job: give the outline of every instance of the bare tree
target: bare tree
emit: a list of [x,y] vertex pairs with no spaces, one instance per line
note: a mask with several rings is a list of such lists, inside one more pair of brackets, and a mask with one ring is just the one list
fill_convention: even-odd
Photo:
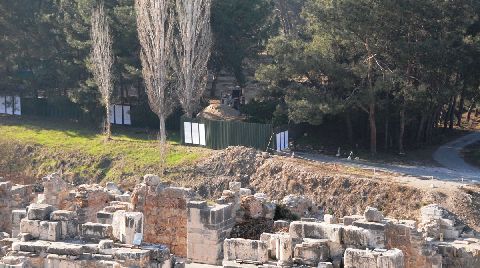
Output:
[[91,50],[92,70],[94,78],[102,97],[102,102],[105,107],[106,112],[105,117],[105,132],[107,140],[111,138],[111,130],[109,116],[111,96],[113,90],[112,67],[114,60],[112,50],[112,41],[107,18],[105,14],[103,0],[93,11],[91,22],[92,26],[91,31],[92,48]]
[[171,4],[169,0],[135,0],[135,6],[137,18],[137,26],[139,39],[141,46],[141,50],[140,54],[143,68],[142,70],[150,107],[155,112],[159,119],[160,123],[160,139],[161,173],[163,173],[165,162],[167,149],[165,123],[167,116],[172,112],[173,102],[173,95],[170,83],[172,55],[173,55],[173,28],[172,24],[173,18]]
[[188,116],[192,116],[198,106],[206,87],[208,76],[207,64],[210,57],[212,44],[212,35],[210,22],[211,12],[211,0],[176,0],[176,8],[178,35],[176,36],[175,43],[176,54],[175,67],[178,78],[178,86],[177,93],[181,104],[184,111]]

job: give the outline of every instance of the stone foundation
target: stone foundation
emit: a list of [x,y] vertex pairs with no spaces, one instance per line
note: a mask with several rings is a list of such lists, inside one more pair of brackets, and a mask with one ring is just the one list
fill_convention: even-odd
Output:
[[[223,267],[263,267],[378,268],[382,267],[401,268],[480,267],[480,240],[478,235],[467,228],[452,215],[436,204],[422,208],[421,222],[386,218],[378,209],[368,207],[363,215],[355,215],[337,219],[333,215],[327,214],[291,222],[283,220],[274,222],[272,230],[260,235],[259,239],[231,238],[232,230],[235,225],[265,220],[273,222],[275,206],[264,194],[257,193],[253,195],[251,190],[242,188],[239,183],[234,182],[215,203],[202,200],[190,189],[171,187],[162,184],[157,176],[146,175],[143,183],[137,185],[131,199],[111,182],[105,188],[98,185],[84,185],[74,188],[62,183],[56,174],[43,179],[46,193],[38,195],[37,202],[31,203],[35,196],[31,194],[31,186],[15,186],[8,182],[0,182],[0,217],[0,228],[7,229],[8,233],[0,231],[0,267],[103,267],[183,268],[185,257],[189,262],[218,265],[223,263]],[[289,197],[287,204],[302,214],[314,216],[314,207],[308,207],[309,203],[301,198]],[[56,183],[68,188],[56,187]]]

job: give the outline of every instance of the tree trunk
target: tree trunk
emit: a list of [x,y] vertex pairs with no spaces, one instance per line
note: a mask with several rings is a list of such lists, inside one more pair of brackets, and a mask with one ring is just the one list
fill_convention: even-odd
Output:
[[166,132],[166,127],[165,118],[164,114],[159,116],[160,126],[160,174],[162,177],[165,173],[166,162],[167,152]]
[[105,118],[105,132],[106,140],[110,140],[111,138],[111,129],[109,108],[110,106],[110,101],[106,101],[105,106],[106,111]]
[[470,123],[471,119],[471,117],[472,113],[476,106],[476,104],[475,100],[476,99],[472,100],[472,104],[470,106],[468,110],[467,119],[467,123]]
[[419,144],[422,142],[424,135],[425,125],[428,118],[426,114],[424,113],[422,113],[420,122],[419,127],[417,133],[416,139],[416,143]]
[[456,95],[453,99],[451,106],[451,109],[449,115],[449,129],[452,130],[453,130],[454,126],[455,110],[455,108],[457,100],[457,96]]
[[400,110],[400,126],[398,142],[399,154],[404,154],[404,142],[405,124],[405,104],[403,104]]
[[352,123],[351,118],[350,112],[347,111],[346,114],[346,118],[345,116],[347,130],[348,138],[348,140],[351,146],[354,146],[354,139]]
[[462,119],[464,110],[465,100],[464,94],[465,90],[465,85],[462,90],[462,91],[458,107],[457,116],[457,126],[460,127],[461,127]]
[[375,107],[375,103],[374,105],[373,103],[369,105],[369,114],[370,134],[370,151],[372,155],[376,155],[377,153],[377,137],[376,120]]
[[389,101],[389,96],[387,92],[386,103],[385,121],[384,138],[384,149],[387,151],[389,147],[389,142],[388,144],[389,138],[389,118],[390,114],[389,112],[390,108]]
[[210,97],[213,98],[215,97],[216,90],[217,86],[218,78],[218,74],[215,72],[213,72],[213,76],[212,83],[210,90]]

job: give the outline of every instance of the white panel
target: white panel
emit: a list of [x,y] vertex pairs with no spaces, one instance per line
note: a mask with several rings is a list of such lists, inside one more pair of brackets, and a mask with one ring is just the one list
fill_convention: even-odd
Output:
[[285,149],[285,134],[286,133],[282,132],[280,134],[280,140],[281,144],[280,149],[283,150]]
[[115,124],[120,125],[122,125],[122,118],[123,114],[122,107],[121,105],[115,105]]
[[289,147],[289,133],[288,129],[285,133],[285,149],[288,149]]
[[7,96],[6,99],[6,114],[14,115],[13,114],[13,97],[11,96]]
[[15,101],[14,114],[17,115],[21,115],[21,98],[19,96],[15,96]]
[[200,140],[199,125],[198,123],[192,123],[192,142],[193,144],[198,145],[200,144]]
[[189,122],[184,122],[184,135],[185,143],[187,144],[191,144],[192,142],[192,124]]
[[110,105],[109,110],[109,120],[111,124],[114,124],[115,123],[114,112],[114,108],[115,110],[114,106],[116,105]]
[[6,112],[5,96],[0,96],[0,114],[5,114]]
[[123,110],[124,122],[125,125],[131,125],[131,119],[130,110],[130,106],[123,106]]
[[205,124],[200,124],[199,127],[200,141],[200,145],[205,146],[206,146],[206,137]]
[[281,136],[280,134],[276,134],[276,143],[277,151],[280,152],[281,150]]

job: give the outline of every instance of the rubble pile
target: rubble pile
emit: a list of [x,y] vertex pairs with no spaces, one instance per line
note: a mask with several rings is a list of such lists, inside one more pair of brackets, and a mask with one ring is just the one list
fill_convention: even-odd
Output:
[[[390,219],[375,207],[368,207],[359,215],[353,215],[340,218],[329,212],[321,211],[313,201],[298,195],[288,196],[281,201],[271,200],[263,193],[253,193],[251,189],[243,188],[241,182],[229,182],[219,198],[213,202],[204,200],[192,189],[167,186],[156,176],[147,174],[131,195],[124,192],[111,182],[104,187],[97,185],[83,185],[75,187],[65,184],[59,176],[55,174],[43,179],[44,192],[35,196],[30,186],[14,186],[7,182],[0,182],[2,223],[0,227],[0,267],[41,267],[45,268],[70,267],[94,267],[98,268],[123,267],[181,268],[186,262],[217,265],[225,267],[336,267],[395,268],[440,267],[480,267],[480,240],[478,234],[460,221],[454,215],[437,204],[422,207],[419,221]],[[298,219],[286,218],[279,220],[284,213],[279,208],[286,210],[291,209]],[[5,194],[11,191],[18,194],[17,189],[25,190],[21,203],[18,196]]]

